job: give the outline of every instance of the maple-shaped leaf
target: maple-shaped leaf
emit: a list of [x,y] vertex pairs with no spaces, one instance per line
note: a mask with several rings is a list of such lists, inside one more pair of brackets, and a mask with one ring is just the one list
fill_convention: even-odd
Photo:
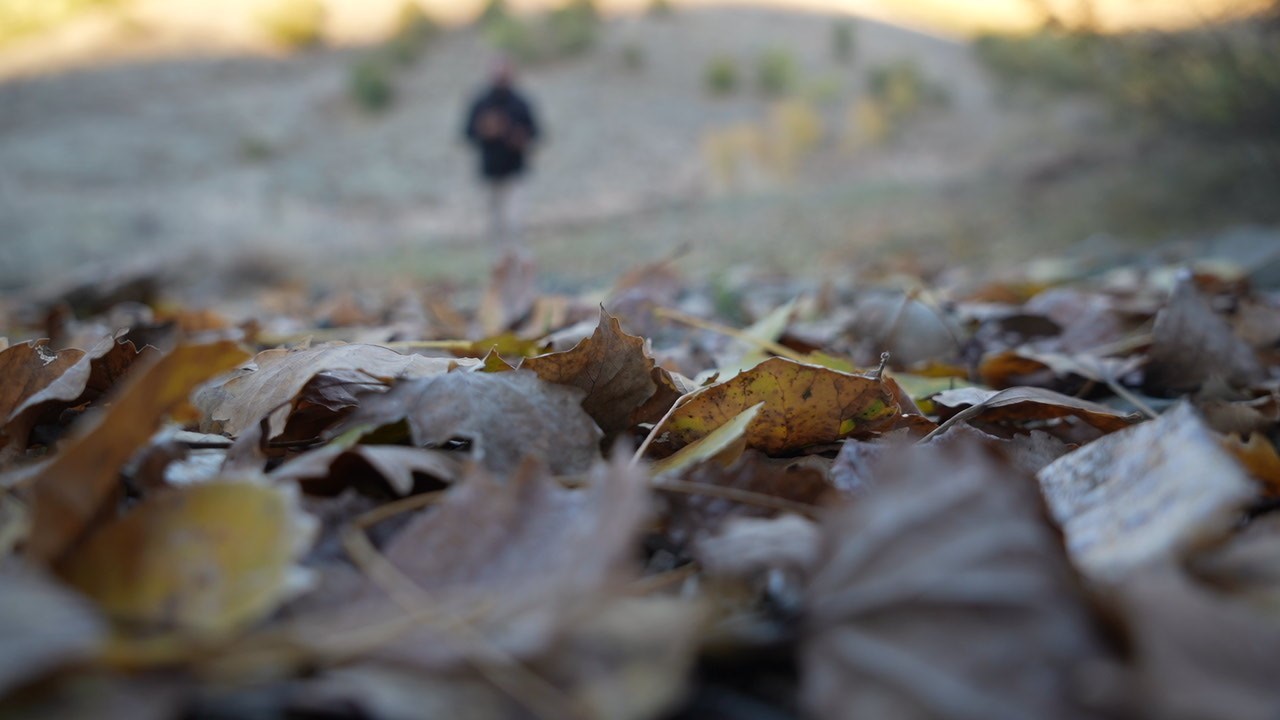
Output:
[[262,617],[305,586],[305,574],[293,563],[310,546],[316,523],[298,508],[296,488],[259,482],[219,480],[168,491],[150,497],[121,518],[93,533],[61,569],[69,582],[116,619],[148,627],[173,628],[207,634],[226,634]]
[[725,381],[694,392],[678,403],[661,427],[659,435],[673,451],[708,435],[755,404],[764,403],[762,410],[749,425],[746,432],[747,445],[770,454],[779,454],[889,426],[900,412],[893,393],[879,375],[850,374],[780,358],[772,358]]
[[813,717],[821,719],[880,717],[904,719],[962,718],[975,720],[1076,719],[1090,716],[1078,703],[1077,673],[1101,655],[1101,642],[1054,529],[1047,523],[1033,482],[977,446],[961,443],[941,448],[901,448],[876,469],[879,479],[868,493],[823,519],[820,556],[805,593],[806,619],[801,648],[801,699]]
[[599,455],[600,430],[581,406],[583,393],[576,388],[546,382],[527,370],[517,370],[498,373],[451,373],[401,381],[382,394],[365,398],[360,407],[328,433],[332,438],[357,427],[377,428],[407,422],[410,442],[418,447],[442,448],[459,443],[469,444],[471,456],[493,472],[512,472],[526,456],[545,458],[554,474],[572,474],[585,471]]
[[1086,574],[1101,579],[1113,580],[1148,562],[1172,556],[1207,539],[1221,535],[1236,522],[1243,507],[1258,494],[1249,477],[1189,405],[1184,403],[1154,420],[1108,435],[1059,458],[1037,474],[1047,502],[1064,531],[1073,559]]
[[599,323],[593,335],[569,350],[541,355],[525,359],[520,367],[530,370],[546,381],[573,386],[584,391],[583,407],[609,438],[629,428],[633,412],[653,396],[657,388],[651,376],[655,363],[646,351],[644,339],[623,332],[618,320],[601,309]]
[[422,377],[446,372],[451,368],[468,361],[407,355],[376,345],[333,343],[302,350],[273,349],[258,353],[250,363],[221,381],[204,387],[196,394],[195,403],[204,415],[201,424],[202,432],[223,432],[236,437],[264,418],[270,418],[267,439],[273,439],[283,431],[291,409],[290,403],[314,377],[322,373],[337,374],[346,381],[387,381],[400,377]]

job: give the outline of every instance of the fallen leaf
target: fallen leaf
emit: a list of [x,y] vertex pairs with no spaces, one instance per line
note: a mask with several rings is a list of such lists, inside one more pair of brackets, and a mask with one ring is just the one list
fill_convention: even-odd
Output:
[[697,540],[694,545],[694,556],[705,573],[710,576],[747,578],[770,570],[781,569],[803,572],[810,570],[817,559],[819,527],[811,521],[794,515],[786,514],[773,518],[734,517],[726,521],[715,534]]
[[91,427],[65,445],[30,482],[33,511],[31,532],[25,556],[39,563],[54,563],[83,535],[117,489],[117,474],[130,456],[151,437],[165,414],[183,402],[197,384],[236,365],[246,356],[235,342],[223,341],[211,344],[179,346],[147,368],[131,375],[110,405]]
[[[622,457],[593,466],[582,489],[565,489],[535,462],[527,462],[507,479],[497,479],[478,466],[462,481],[453,486],[436,506],[414,516],[385,549],[385,559],[414,586],[402,591],[432,611],[423,622],[388,638],[376,656],[436,669],[455,667],[469,658],[483,662],[496,651],[523,659],[543,654],[581,615],[606,598],[636,570],[633,551],[648,510],[648,475]],[[299,641],[323,645],[327,637],[344,627],[368,625],[369,619],[402,613],[380,591],[364,591],[342,601],[337,613],[320,613],[299,629]],[[327,628],[325,633],[310,634],[311,626]]]
[[1252,433],[1246,441],[1234,434],[1221,437],[1223,447],[1232,454],[1244,469],[1265,488],[1266,492],[1271,495],[1280,494],[1280,455],[1270,440],[1262,433]]
[[1045,519],[1033,483],[973,445],[959,444],[946,448],[906,448],[877,468],[886,477],[856,502],[845,505],[823,519],[820,557],[805,592],[806,620],[800,645],[801,699],[812,718],[972,718],[976,720],[1072,719],[1090,716],[1081,704],[1078,673],[1102,654],[1102,644],[1055,532]]
[[48,348],[48,340],[39,340],[31,342],[15,344],[0,351],[0,376],[6,379],[0,386],[0,431],[8,432],[7,426],[26,401],[52,384],[83,357],[84,351],[76,349],[68,349],[56,352]]
[[945,391],[934,396],[933,402],[944,422],[944,427],[962,422],[979,423],[985,426],[999,426],[1026,432],[1032,426],[1072,417],[1104,433],[1109,433],[1128,427],[1136,418],[1132,415],[1095,403],[1041,388],[1017,387],[996,391],[971,387]]
[[679,403],[662,426],[659,435],[673,451],[706,436],[751,406],[763,402],[765,407],[747,429],[747,445],[771,454],[781,454],[819,443],[832,442],[857,433],[873,431],[889,425],[900,412],[891,392],[879,376],[849,374],[779,358],[773,358],[730,379],[695,392]]
[[1220,536],[1234,524],[1245,504],[1258,495],[1248,476],[1186,403],[1154,420],[1108,435],[1059,458],[1037,474],[1045,499],[1063,529],[1072,558],[1085,574],[1100,581],[1114,581],[1141,565],[1175,555],[1208,539]]
[[9,565],[0,570],[0,636],[5,639],[0,645],[0,698],[16,687],[63,666],[91,659],[100,649],[106,638],[106,625],[89,603],[51,579],[31,570],[21,570]]
[[1168,303],[1157,315],[1145,384],[1152,392],[1177,393],[1195,391],[1214,373],[1236,387],[1247,387],[1262,380],[1265,376],[1254,350],[1243,340],[1234,334],[1230,324],[1214,310],[1196,288],[1190,273],[1182,273],[1176,282]]
[[1254,519],[1222,544],[1196,552],[1187,559],[1186,566],[1193,577],[1226,599],[1243,603],[1266,615],[1273,623],[1280,618],[1280,515],[1272,513]]
[[632,426],[644,423],[658,423],[674,405],[684,396],[698,388],[689,378],[661,367],[654,367],[651,376],[656,388],[654,394],[642,405],[634,411],[629,421]]
[[275,480],[301,482],[310,493],[325,494],[335,493],[352,485],[363,474],[351,467],[352,463],[361,463],[381,477],[396,495],[409,495],[415,488],[415,475],[425,475],[444,483],[453,483],[462,477],[463,464],[454,454],[420,448],[395,445],[380,445],[350,444],[335,441],[296,456],[271,472],[270,476]]
[[593,335],[567,351],[546,354],[525,359],[520,367],[531,371],[545,381],[576,387],[584,392],[582,403],[584,409],[596,422],[609,440],[630,427],[632,414],[654,394],[657,388],[651,376],[654,369],[653,359],[646,352],[644,339],[624,333],[617,319],[601,309],[599,323]]
[[117,620],[149,627],[173,628],[211,636],[232,632],[266,615],[306,586],[306,574],[293,563],[310,547],[316,523],[299,510],[296,490],[288,486],[245,481],[213,481],[157,494],[93,534],[62,567],[67,581],[96,602],[103,611]]
[[219,382],[205,386],[195,395],[195,404],[204,414],[200,430],[237,436],[264,418],[269,418],[268,440],[274,438],[284,430],[292,401],[314,377],[321,373],[333,374],[344,370],[343,379],[357,378],[364,381],[384,381],[404,377],[422,377],[444,373],[463,361],[452,359],[404,355],[382,346],[335,343],[302,350],[273,349],[258,353],[249,364]]
[[500,373],[450,373],[400,381],[383,394],[366,398],[359,408],[328,433],[332,438],[359,426],[382,427],[407,421],[411,443],[419,447],[444,448],[452,441],[469,442],[471,456],[494,473],[514,471],[528,455],[547,459],[553,474],[572,474],[586,471],[599,456],[600,430],[582,408],[582,391],[572,387],[545,382],[527,370]]
[[705,436],[683,447],[671,455],[655,461],[650,470],[656,475],[681,472],[700,462],[715,460],[725,466],[730,465],[740,457],[745,447],[745,437],[747,429],[765,405],[761,402],[751,406]]
[[1193,584],[1173,563],[1158,563],[1138,570],[1122,580],[1115,594],[1124,619],[1133,655],[1134,681],[1138,695],[1135,705],[1141,716],[1161,720],[1268,720],[1280,714],[1280,695],[1276,690],[1276,677],[1280,675],[1280,627],[1245,607],[1216,596]]

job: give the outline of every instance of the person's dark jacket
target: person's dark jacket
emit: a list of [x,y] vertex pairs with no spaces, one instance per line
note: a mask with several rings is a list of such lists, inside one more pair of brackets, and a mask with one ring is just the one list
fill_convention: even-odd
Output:
[[531,105],[512,88],[501,86],[494,86],[485,90],[473,101],[467,114],[465,133],[467,139],[479,149],[481,175],[489,180],[501,180],[518,175],[525,170],[527,151],[538,136],[539,130]]

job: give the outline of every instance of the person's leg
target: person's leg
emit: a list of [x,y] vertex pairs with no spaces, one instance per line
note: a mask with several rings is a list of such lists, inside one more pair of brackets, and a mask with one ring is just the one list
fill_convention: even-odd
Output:
[[490,243],[496,247],[504,247],[507,241],[506,235],[508,231],[507,210],[509,187],[509,182],[502,180],[489,180],[485,182],[486,188],[488,211],[488,232]]

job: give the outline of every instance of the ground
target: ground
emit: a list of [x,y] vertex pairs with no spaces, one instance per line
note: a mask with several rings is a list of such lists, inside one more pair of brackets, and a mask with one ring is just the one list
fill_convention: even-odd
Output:
[[[1098,176],[1111,183],[1134,151],[1103,131],[1100,109],[1076,102],[1002,103],[966,43],[869,21],[858,22],[855,59],[845,64],[831,56],[831,13],[694,6],[665,19],[638,14],[612,17],[589,55],[530,68],[523,79],[549,130],[522,202],[531,228],[529,242],[550,285],[588,283],[684,247],[689,268],[703,274],[746,262],[818,275],[833,264],[911,252],[936,263],[951,257],[1022,259],[1108,229],[1106,217],[1061,206],[1083,198],[1097,205]],[[399,73],[397,102],[384,114],[369,114],[350,99],[350,67],[368,48],[345,47],[271,56],[243,54],[129,61],[14,78],[0,86],[0,234],[7,241],[0,288],[29,290],[131,263],[214,263],[245,256],[328,278],[375,278],[386,274],[474,279],[486,272],[491,255],[482,238],[480,201],[469,154],[459,137],[460,112],[494,54],[477,31],[459,28],[438,39],[415,65]],[[708,166],[707,137],[744,124],[764,125],[772,102],[752,90],[754,62],[771,47],[791,53],[800,66],[800,92],[823,119],[823,139],[789,180],[766,172],[726,190]],[[945,91],[946,105],[924,112],[883,143],[850,149],[847,129],[864,92],[868,69],[905,58]],[[711,97],[703,85],[703,68],[719,54],[739,59],[746,88],[731,98]],[[628,67],[624,56],[638,50],[642,67]]]

